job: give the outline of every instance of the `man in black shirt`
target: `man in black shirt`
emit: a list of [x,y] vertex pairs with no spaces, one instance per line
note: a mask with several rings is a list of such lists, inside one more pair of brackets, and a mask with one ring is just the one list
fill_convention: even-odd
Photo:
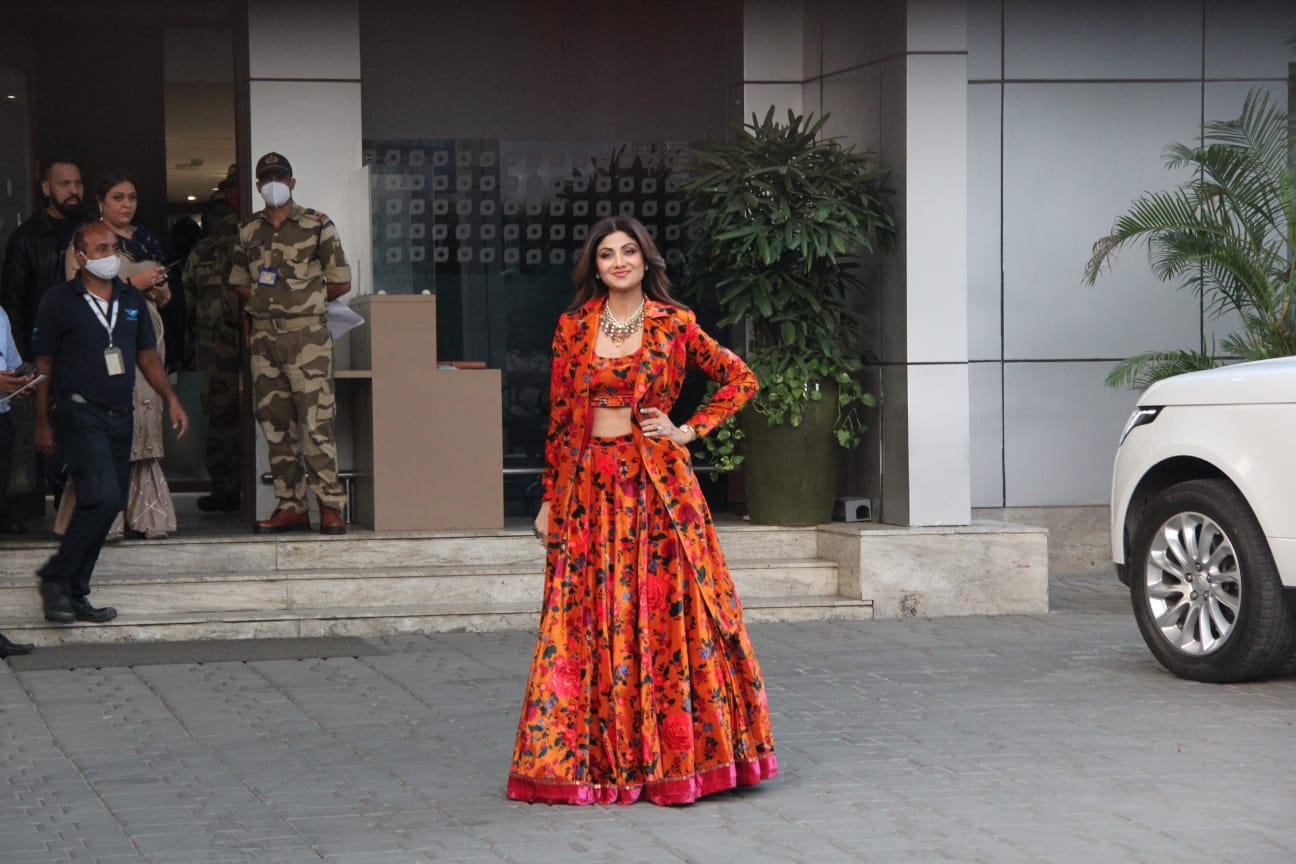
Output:
[[[45,162],[41,185],[43,206],[17,227],[9,237],[0,274],[0,303],[8,314],[15,342],[21,355],[31,358],[31,330],[41,298],[48,289],[66,280],[64,254],[73,233],[82,220],[84,188],[81,173],[76,163],[66,156],[56,156]],[[53,489],[57,500],[62,491],[64,467],[59,459],[46,460],[38,457],[35,466],[36,478],[43,477]],[[20,521],[0,518],[0,533],[21,533],[25,528]]]
[[64,252],[80,220],[84,190],[79,166],[65,158],[56,158],[46,164],[41,186],[46,202],[45,207],[18,226],[8,239],[0,282],[0,303],[8,313],[19,352],[26,357],[32,356],[30,340],[33,322],[42,296],[46,290],[65,281]]
[[188,428],[188,419],[171,387],[156,348],[156,339],[142,293],[117,277],[120,262],[117,237],[104,225],[96,223],[82,227],[72,236],[79,276],[47,291],[38,310],[31,338],[38,372],[50,376],[36,387],[36,448],[45,455],[53,453],[56,440],[76,486],[77,506],[57,553],[38,571],[45,620],[64,624],[76,620],[103,623],[116,617],[116,610],[89,605],[90,577],[111,524],[126,502],[129,480],[129,459],[133,430],[133,395],[136,365],[150,385],[167,401],[170,421],[179,438]]

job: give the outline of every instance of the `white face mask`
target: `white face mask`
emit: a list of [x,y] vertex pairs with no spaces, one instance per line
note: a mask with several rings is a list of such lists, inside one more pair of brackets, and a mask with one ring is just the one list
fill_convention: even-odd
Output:
[[268,207],[274,208],[282,206],[291,199],[291,190],[287,184],[279,181],[271,181],[262,185],[259,191]]
[[103,258],[95,259],[86,258],[84,269],[94,276],[103,280],[110,281],[116,277],[120,271],[121,257],[115,254]]

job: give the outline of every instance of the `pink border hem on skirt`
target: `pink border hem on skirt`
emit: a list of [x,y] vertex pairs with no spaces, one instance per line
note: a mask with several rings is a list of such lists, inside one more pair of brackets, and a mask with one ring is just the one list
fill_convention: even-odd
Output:
[[633,804],[643,795],[652,803],[659,805],[688,804],[713,793],[744,786],[753,786],[778,776],[777,758],[773,753],[754,760],[721,766],[689,777],[667,778],[633,786],[602,786],[565,782],[552,783],[511,774],[506,791],[507,798],[532,803],[585,805],[596,804]]

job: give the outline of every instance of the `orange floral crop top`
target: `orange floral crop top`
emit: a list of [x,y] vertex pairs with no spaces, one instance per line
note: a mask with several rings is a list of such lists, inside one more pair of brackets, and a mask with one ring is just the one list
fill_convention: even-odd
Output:
[[621,408],[633,406],[634,391],[634,374],[637,364],[637,352],[623,357],[610,358],[594,355],[591,371],[592,375],[589,392],[593,407]]

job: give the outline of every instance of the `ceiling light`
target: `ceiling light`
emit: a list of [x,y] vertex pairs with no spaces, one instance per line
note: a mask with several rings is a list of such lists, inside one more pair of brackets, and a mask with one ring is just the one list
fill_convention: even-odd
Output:
[[188,195],[187,198],[188,201],[195,201],[197,200],[197,196],[193,195]]

